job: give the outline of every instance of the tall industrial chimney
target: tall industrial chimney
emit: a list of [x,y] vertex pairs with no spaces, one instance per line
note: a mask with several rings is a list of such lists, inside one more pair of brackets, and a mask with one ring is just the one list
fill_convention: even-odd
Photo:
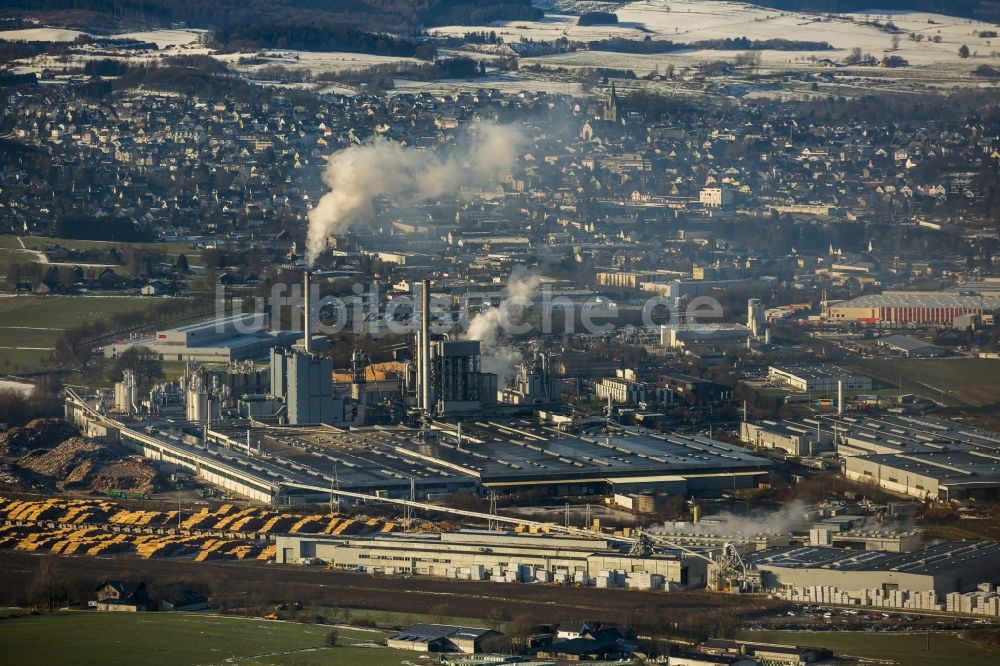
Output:
[[304,351],[308,354],[312,354],[312,344],[311,340],[312,334],[312,324],[311,319],[312,317],[311,306],[310,283],[311,271],[306,270],[304,274],[304,292],[303,309]]
[[419,318],[415,316],[413,321],[417,324],[414,332],[415,340],[414,350],[415,370],[414,374],[415,398],[417,408],[421,410],[424,408],[422,387],[423,365],[422,325],[420,322],[422,318],[422,312]]
[[843,380],[838,380],[837,412],[839,416],[843,414],[844,406]]
[[420,389],[422,394],[421,403],[426,414],[430,416],[432,411],[430,357],[430,280],[423,280],[421,290],[421,317],[420,356],[421,366]]

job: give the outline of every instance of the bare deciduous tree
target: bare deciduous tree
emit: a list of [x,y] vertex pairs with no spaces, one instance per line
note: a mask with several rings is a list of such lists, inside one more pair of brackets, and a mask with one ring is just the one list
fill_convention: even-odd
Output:
[[69,597],[69,589],[64,575],[55,556],[49,556],[41,559],[38,572],[32,582],[31,591],[32,600],[47,606],[49,613],[53,611],[57,604],[67,601]]

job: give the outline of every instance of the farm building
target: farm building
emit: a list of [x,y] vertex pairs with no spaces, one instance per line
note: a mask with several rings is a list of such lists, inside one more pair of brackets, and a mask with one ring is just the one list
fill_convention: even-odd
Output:
[[397,634],[387,639],[387,646],[392,648],[426,652],[458,653],[473,654],[482,652],[481,645],[484,640],[492,636],[500,636],[499,632],[488,629],[436,624],[416,624],[402,630]]
[[146,611],[149,601],[146,585],[142,582],[130,582],[115,580],[108,580],[95,589],[97,599],[96,606],[98,611],[125,612],[137,612]]

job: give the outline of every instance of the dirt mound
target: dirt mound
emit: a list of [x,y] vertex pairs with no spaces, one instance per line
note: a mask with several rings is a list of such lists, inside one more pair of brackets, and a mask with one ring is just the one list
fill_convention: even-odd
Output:
[[51,480],[61,489],[80,486],[85,483],[91,475],[95,462],[110,462],[114,459],[103,446],[78,437],[73,437],[46,451],[36,449],[18,460],[18,466]]
[[8,465],[0,465],[0,491],[17,492],[24,492],[30,490],[32,485],[31,481],[25,477],[24,473],[16,468]]
[[111,490],[148,493],[155,491],[158,483],[157,471],[150,463],[115,444],[106,444],[82,438],[73,427],[58,419],[38,419],[0,435],[0,457],[6,458],[5,464],[0,467],[0,489],[21,490],[40,487],[61,490],[85,490],[103,494]]
[[132,458],[106,466],[97,473],[90,482],[90,488],[93,492],[104,493],[114,490],[119,490],[144,493],[153,493],[158,487],[158,477],[156,469],[148,463],[139,459]]
[[13,428],[4,433],[0,433],[0,455],[18,456],[30,451],[50,449],[57,447],[60,443],[77,434],[76,429],[59,419],[45,418],[34,420],[23,426]]
[[77,436],[66,440],[49,450],[34,450],[18,459],[11,472],[20,470],[32,476],[37,483],[63,491],[70,490],[84,490],[103,494],[110,490],[120,490],[149,493],[156,489],[157,471],[151,464],[138,457],[129,455],[127,451],[116,446],[99,443]]

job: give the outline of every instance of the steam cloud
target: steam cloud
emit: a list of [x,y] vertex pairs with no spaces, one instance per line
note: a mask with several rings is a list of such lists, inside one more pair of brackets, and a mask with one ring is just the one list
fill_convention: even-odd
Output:
[[523,360],[523,355],[515,348],[504,343],[506,326],[518,323],[523,309],[527,307],[537,291],[540,280],[538,275],[518,265],[512,272],[505,292],[505,296],[498,307],[484,310],[473,318],[463,339],[480,341],[481,361],[482,372],[496,373],[499,387],[503,387],[513,374],[515,366]]
[[670,523],[654,526],[648,530],[654,534],[709,534],[717,536],[734,535],[785,534],[798,528],[805,522],[804,517],[810,507],[798,501],[792,501],[777,511],[761,515],[738,515],[726,512],[708,517],[704,521],[697,523],[686,523],[675,525]]
[[[813,510],[814,506],[805,504],[799,500],[795,500],[775,511],[767,513],[755,512],[748,516],[726,512],[709,516],[698,523],[666,523],[649,527],[648,531],[653,534],[708,534],[716,536],[738,535],[743,536],[752,536],[760,534],[778,535],[800,530],[813,522],[805,517]],[[868,515],[852,529],[864,532],[869,531],[880,532],[888,531],[897,532],[907,532],[916,528],[911,516],[877,519]]]
[[385,197],[399,207],[448,196],[456,196],[464,187],[482,187],[493,183],[502,172],[511,169],[516,163],[518,148],[524,138],[518,129],[487,122],[473,124],[456,146],[436,151],[408,147],[380,138],[339,151],[330,156],[322,179],[331,188],[309,212],[309,225],[307,239],[307,261],[312,265],[324,248],[328,236],[344,232],[354,224],[371,213],[372,202],[378,197]]

